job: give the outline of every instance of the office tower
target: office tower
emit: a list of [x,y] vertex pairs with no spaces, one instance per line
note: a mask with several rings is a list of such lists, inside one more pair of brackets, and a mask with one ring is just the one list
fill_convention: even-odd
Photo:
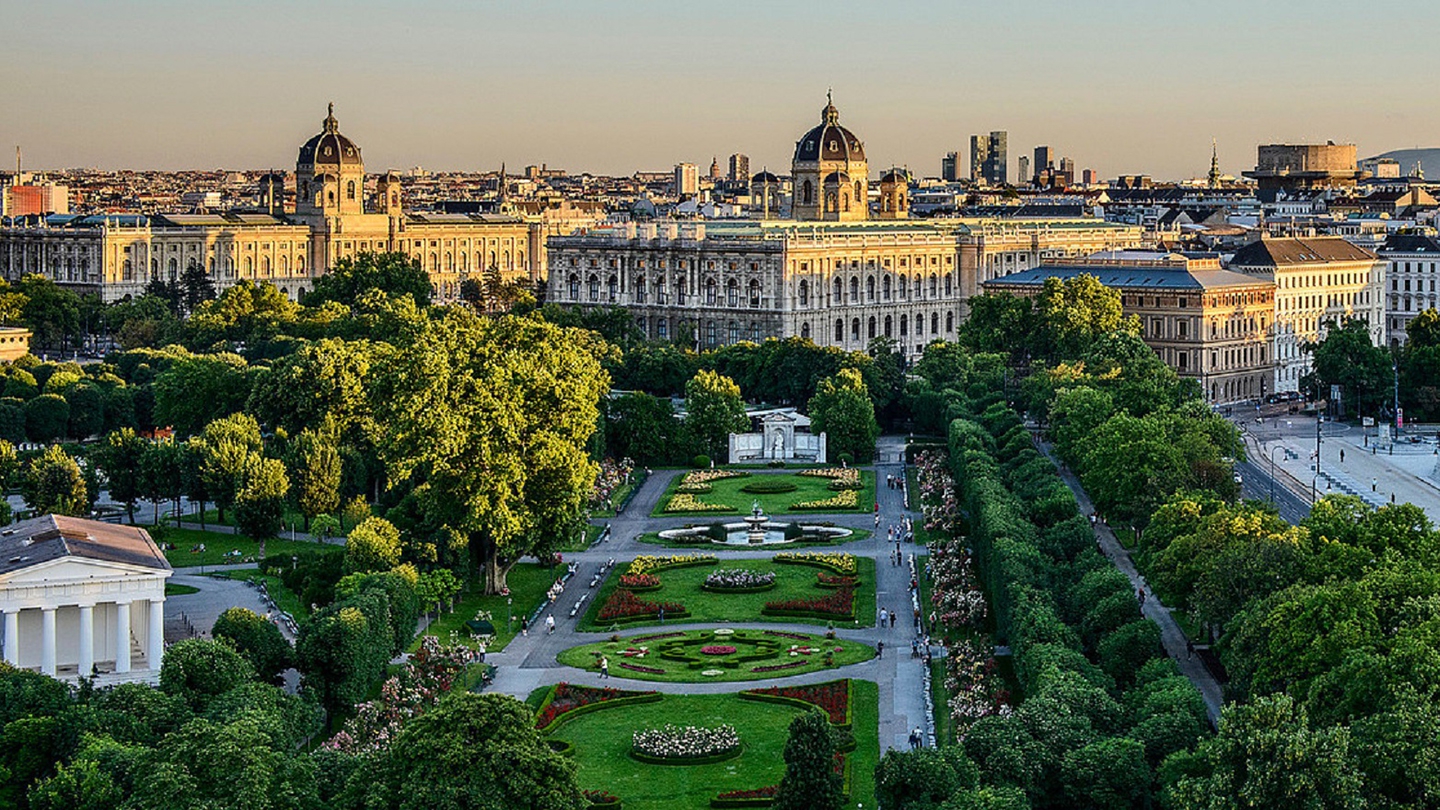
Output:
[[1004,185],[1007,181],[1007,152],[1008,134],[1004,131],[993,131],[988,135],[971,135],[971,179],[984,182],[993,186]]
[[730,155],[728,163],[728,179],[733,182],[749,182],[750,176],[749,160],[747,155],[738,153]]
[[1017,182],[1022,183],[1029,183],[1035,178],[1031,171],[1030,157],[1023,155],[1018,158],[1018,165]]
[[946,182],[957,182],[960,178],[959,154],[953,151],[946,154],[942,161],[941,173],[942,179]]
[[1047,170],[1055,168],[1054,161],[1054,150],[1048,146],[1037,146],[1034,150],[1033,171],[1038,175]]
[[676,197],[694,196],[698,194],[699,186],[698,168],[695,164],[687,163],[680,163],[674,167],[674,183]]

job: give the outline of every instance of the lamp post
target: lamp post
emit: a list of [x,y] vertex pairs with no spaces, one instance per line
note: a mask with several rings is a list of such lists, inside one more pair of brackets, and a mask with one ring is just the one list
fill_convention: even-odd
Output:
[[1283,445],[1275,445],[1270,452],[1271,469],[1270,484],[1270,501],[1273,506],[1275,502],[1275,482],[1276,472],[1275,451],[1283,448]]
[[512,613],[513,597],[507,597],[506,601],[507,607],[507,632],[512,632]]

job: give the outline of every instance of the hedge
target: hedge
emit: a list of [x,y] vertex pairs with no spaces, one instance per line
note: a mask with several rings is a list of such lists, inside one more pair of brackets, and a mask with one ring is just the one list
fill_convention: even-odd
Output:
[[[615,698],[578,707],[558,716],[548,725],[538,731],[543,734],[548,735],[567,722],[575,717],[603,709],[663,701],[663,693],[648,693],[642,694]],[[538,715],[547,707],[553,698],[554,692],[553,688],[534,713]]]
[[842,614],[804,610],[797,610],[762,608],[761,614],[767,616],[801,618],[806,618],[829,621],[840,620],[854,621],[856,617],[853,609],[850,613]]
[[743,743],[729,751],[704,757],[682,758],[674,758],[656,757],[633,750],[629,750],[629,757],[645,764],[672,766],[695,766],[713,764],[726,761],[738,757],[743,753],[744,747]]
[[[819,709],[825,711],[816,704],[796,698],[779,695],[772,695],[751,690],[745,690],[738,693],[737,697],[742,700],[774,703],[802,708],[806,710]],[[831,723],[832,727],[837,729],[848,730],[852,729],[854,705],[854,695],[853,680],[845,679],[847,689],[846,710],[845,720],[841,723]],[[811,686],[819,686],[824,684],[811,684]]]

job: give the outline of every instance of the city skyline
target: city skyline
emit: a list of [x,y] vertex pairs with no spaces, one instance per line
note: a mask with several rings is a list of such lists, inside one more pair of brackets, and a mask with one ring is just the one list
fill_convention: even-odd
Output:
[[[542,163],[572,171],[622,175],[745,152],[754,171],[788,165],[793,136],[816,118],[830,87],[846,122],[862,133],[875,166],[902,165],[935,177],[946,152],[965,151],[971,134],[1006,130],[1014,157],[1042,143],[1107,177],[1138,172],[1176,180],[1206,174],[1212,137],[1218,139],[1222,171],[1233,174],[1252,167],[1258,143],[1354,141],[1361,156],[1432,143],[1440,112],[1415,107],[1407,86],[1383,79],[1406,68],[1404,54],[1381,67],[1361,49],[1333,49],[1320,81],[1313,58],[1314,42],[1341,41],[1354,33],[1338,2],[1253,7],[1222,1],[1201,15],[1129,2],[1030,2],[1019,8],[915,3],[879,11],[862,4],[793,5],[731,4],[723,14],[650,2],[603,8],[565,2],[474,8],[459,4],[248,4],[242,9],[141,2],[125,8],[82,2],[7,10],[21,36],[1,57],[14,113],[0,122],[0,145],[24,148],[26,168],[261,169],[279,165],[333,102],[345,129],[366,146],[371,168],[474,170]],[[1408,31],[1440,20],[1436,9],[1404,3]],[[837,40],[858,58],[833,59]]]

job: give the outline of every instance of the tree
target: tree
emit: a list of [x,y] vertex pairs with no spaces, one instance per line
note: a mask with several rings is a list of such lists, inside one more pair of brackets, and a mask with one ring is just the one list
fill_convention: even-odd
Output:
[[369,517],[349,532],[345,549],[345,570],[351,573],[380,572],[389,570],[399,564],[401,552],[400,536],[398,530],[387,520],[377,517]]
[[338,452],[332,441],[327,437],[313,431],[307,430],[300,433],[291,444],[289,453],[291,478],[294,483],[296,505],[305,520],[305,530],[309,532],[311,519],[319,515],[334,512],[340,505],[339,490],[341,475],[341,464]]
[[1066,794],[1076,807],[1115,808],[1146,808],[1151,776],[1149,767],[1145,760],[1143,746],[1134,740],[1121,737],[1111,737],[1074,750],[1065,755],[1060,768]]
[[586,806],[577,783],[574,763],[552,750],[534,729],[530,710],[522,703],[504,695],[464,693],[454,695],[423,714],[410,720],[373,769],[361,769],[353,775],[345,793],[357,799],[363,796],[366,807],[381,810],[424,807],[433,810],[508,810],[527,807],[536,810],[581,810]]
[[91,501],[83,475],[77,463],[59,445],[52,445],[28,464],[21,488],[26,504],[38,514],[55,513],[64,515],[81,516],[87,515]]
[[39,274],[30,274],[21,278],[18,291],[26,297],[23,307],[23,319],[40,345],[58,349],[62,348],[80,334],[80,298],[74,293]]
[[44,394],[31,400],[25,405],[26,431],[30,441],[38,443],[47,443],[60,438],[65,435],[68,425],[70,413],[70,406],[63,397],[55,394]]
[[307,429],[319,429],[329,422],[339,436],[349,436],[353,432],[365,433],[371,429],[370,403],[367,398],[367,386],[373,363],[386,358],[389,349],[363,340],[324,339],[306,344],[258,375],[245,410],[263,424],[287,430],[293,435]]
[[687,460],[694,453],[689,453],[689,438],[676,416],[669,399],[656,397],[643,392],[632,392],[608,402],[607,443],[612,456],[619,458],[627,457],[642,465],[655,465]]
[[978,770],[957,745],[938,749],[926,748],[903,753],[895,749],[887,750],[875,769],[875,792],[880,810],[935,810],[945,803],[948,798],[960,790],[974,788],[978,781]]
[[852,369],[842,369],[839,373],[820,382],[819,388],[808,404],[813,433],[827,433],[827,451],[836,457],[847,453],[857,461],[867,460],[872,457],[879,430],[875,416],[875,409],[860,373]]
[[0,281],[0,324],[9,325],[19,323],[24,317],[25,310],[28,303],[28,297],[6,281]]
[[165,738],[133,766],[134,790],[128,806],[168,810],[188,808],[253,808],[257,810],[320,810],[323,806],[318,799],[314,765],[308,756],[294,753],[289,742],[267,717],[247,713],[228,723],[199,717]]
[[173,427],[179,437],[197,434],[210,422],[243,410],[249,393],[249,375],[245,361],[235,354],[190,355],[179,359],[156,377],[153,388],[155,393],[155,417],[158,423]]
[[440,568],[420,575],[416,587],[417,593],[427,613],[432,605],[438,613],[443,603],[452,603],[461,590],[461,582],[449,568]]
[[415,477],[430,516],[485,573],[487,594],[505,589],[505,575],[522,555],[540,551],[555,540],[554,527],[576,524],[592,489],[597,469],[585,449],[598,423],[598,401],[610,384],[597,358],[607,349],[584,332],[562,329],[533,316],[484,319],[463,308],[449,308],[398,337],[399,355],[377,382],[375,398],[380,439],[376,442],[394,481]]
[[216,299],[202,304],[185,323],[189,346],[208,347],[225,342],[245,342],[253,345],[270,339],[284,327],[294,323],[301,308],[270,283],[256,283],[243,279],[228,288]]
[[126,505],[130,524],[135,522],[134,511],[136,502],[143,493],[142,459],[151,443],[138,436],[133,429],[124,428],[107,435],[94,453],[95,462],[106,477],[108,492],[112,500]]
[[145,449],[140,461],[141,495],[158,505],[168,500],[173,502],[175,513],[179,515],[180,501],[184,494],[184,448],[172,440],[164,440],[151,443]]
[[259,456],[263,449],[263,445],[259,427],[254,418],[246,414],[237,413],[217,419],[204,426],[203,432],[189,442],[199,461],[199,470],[204,482],[204,488],[216,503],[222,523],[226,508],[235,503],[247,480],[247,473],[252,465],[252,459]]
[[1139,335],[1139,322],[1136,316],[1123,316],[1120,292],[1105,286],[1093,275],[1082,274],[1065,280],[1054,278],[1047,279],[1035,301],[1034,310],[1037,321],[1037,354],[1057,359],[1072,359],[1081,356],[1099,337],[1119,332]]
[[1288,807],[1321,810],[1356,810],[1364,806],[1361,777],[1350,753],[1350,733],[1343,728],[1311,729],[1305,712],[1287,695],[1260,697],[1251,705],[1231,704],[1225,708],[1217,736],[1200,744],[1196,775],[1183,775],[1166,791],[1169,805],[1177,810],[1215,810],[1238,807]]
[[842,778],[833,765],[837,746],[836,735],[826,716],[818,711],[808,711],[792,720],[783,754],[786,765],[785,773],[777,789],[773,806],[777,810],[839,810],[843,803]]
[[274,682],[282,671],[290,667],[293,654],[291,647],[274,623],[246,608],[232,607],[220,614],[211,630],[214,638],[228,640],[239,654],[247,661],[260,679],[266,682]]
[[192,638],[175,643],[166,649],[161,664],[160,687],[163,691],[181,698],[195,711],[203,711],[212,699],[253,679],[256,673],[249,663],[226,641]]
[[1373,413],[1390,400],[1392,374],[1390,357],[1386,350],[1373,345],[1367,321],[1357,318],[1349,318],[1340,325],[1331,324],[1324,338],[1316,344],[1308,344],[1303,348],[1313,354],[1313,370],[1300,384],[1317,392],[1317,398],[1328,397],[1331,384],[1341,386],[1345,403],[1354,405],[1357,413]]
[[730,378],[712,371],[701,370],[685,385],[686,407],[686,425],[705,453],[711,457],[723,459],[728,456],[728,434],[747,431],[750,425],[739,386]]
[[352,258],[340,258],[326,274],[316,279],[314,288],[304,299],[305,306],[315,307],[327,301],[332,301],[352,307],[365,292],[377,290],[392,296],[410,296],[418,306],[428,305],[432,291],[430,279],[418,260],[402,253],[378,253],[364,252]]
[[371,686],[380,679],[390,658],[394,639],[387,594],[383,589],[368,589],[348,598],[332,603],[314,614],[302,627],[296,647],[296,661],[306,688],[312,690],[320,702],[333,717],[349,712],[354,705],[364,700]]
[[186,312],[194,312],[204,303],[216,298],[216,290],[214,282],[204,268],[197,262],[193,260],[184,271],[180,279],[184,307]]
[[264,458],[255,453],[247,458],[243,472],[242,485],[235,497],[236,526],[242,533],[261,540],[276,536],[282,527],[286,500],[290,487],[284,464],[277,459]]

